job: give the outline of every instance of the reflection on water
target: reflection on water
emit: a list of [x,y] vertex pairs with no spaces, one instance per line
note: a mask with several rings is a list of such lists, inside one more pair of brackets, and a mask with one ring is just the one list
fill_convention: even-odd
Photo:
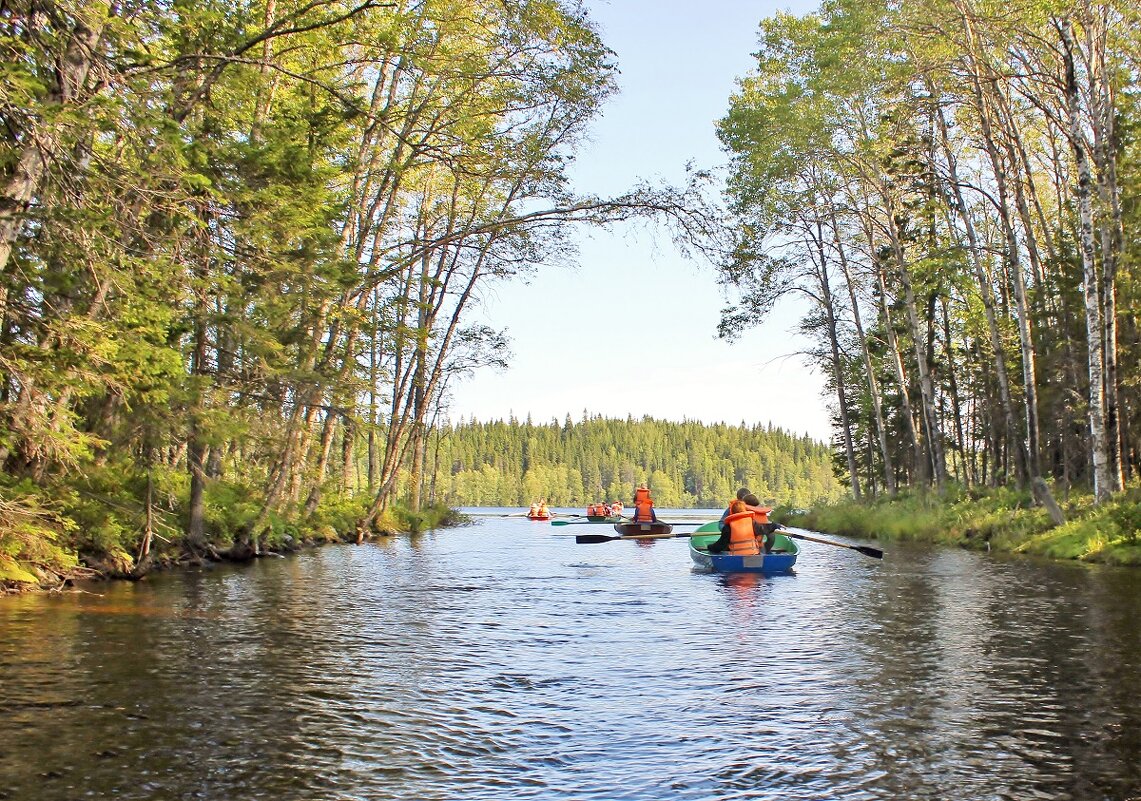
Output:
[[1048,564],[954,551],[892,545],[883,563],[839,547],[805,546],[793,576],[711,575],[692,570],[684,539],[574,545],[575,527],[555,528],[517,519],[485,519],[471,527],[363,546],[335,546],[245,567],[155,577],[139,584],[96,585],[91,595],[0,599],[0,799],[599,799],[1127,799],[1141,796],[1141,701],[1133,686],[1141,668],[1141,640],[1132,617],[1141,606],[1141,582],[1135,571]]

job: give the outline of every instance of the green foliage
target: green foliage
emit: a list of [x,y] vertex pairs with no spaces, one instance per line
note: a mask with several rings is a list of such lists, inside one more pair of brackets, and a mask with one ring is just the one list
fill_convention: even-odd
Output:
[[453,506],[526,505],[541,498],[560,506],[581,506],[603,500],[632,501],[635,486],[647,483],[660,507],[723,507],[740,486],[747,485],[764,500],[803,506],[841,498],[846,492],[831,473],[827,446],[774,428],[667,422],[649,418],[620,420],[597,417],[541,425],[513,420],[482,423],[471,421],[438,430],[441,469],[436,478],[438,498]]
[[35,584],[41,580],[37,568],[63,576],[77,564],[76,553],[67,546],[66,536],[75,526],[51,507],[39,488],[27,481],[15,482],[4,480],[0,485],[0,589],[8,583]]
[[833,534],[891,541],[915,541],[1039,555],[1053,558],[1141,565],[1141,550],[1138,540],[1141,523],[1141,493],[1134,491],[1103,505],[1094,505],[1092,495],[1075,496],[1063,506],[1068,522],[1055,528],[1045,510],[1035,505],[1029,493],[1000,488],[991,490],[953,491],[942,498],[934,493],[907,493],[893,500],[883,499],[862,503],[852,501],[824,505],[796,513],[779,510],[773,515],[781,522]]

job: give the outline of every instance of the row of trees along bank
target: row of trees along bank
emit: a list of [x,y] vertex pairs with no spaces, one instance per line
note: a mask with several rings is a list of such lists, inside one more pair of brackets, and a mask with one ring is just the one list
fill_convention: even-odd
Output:
[[813,309],[802,325],[818,345],[813,358],[829,377],[834,399],[838,464],[854,496],[894,495],[901,486],[1031,486],[1049,504],[1046,479],[1092,488],[1099,503],[1124,487],[1141,460],[1141,345],[1137,319],[1141,165],[1138,77],[1141,73],[1141,8],[1135,2],[931,0],[903,3],[827,0],[818,13],[801,17],[782,14],[763,22],[755,72],[743,80],[718,130],[734,161],[728,196],[742,224],[735,258],[723,264],[726,281],[743,290],[735,313],[723,325],[729,336],[779,293],[799,292]]
[[829,446],[771,427],[662,421],[649,418],[619,420],[584,414],[583,420],[534,425],[529,418],[523,424],[514,419],[482,423],[474,420],[433,429],[428,453],[433,465],[426,491],[434,502],[463,506],[517,506],[544,498],[552,505],[578,507],[603,500],[631,502],[636,486],[648,485],[659,507],[724,507],[740,486],[747,486],[765,500],[798,508],[840,499],[847,491],[833,474]]
[[[2,577],[29,575],[15,564],[58,565],[80,551],[109,554],[125,573],[141,570],[157,541],[182,541],[201,554],[219,543],[248,554],[331,506],[364,538],[391,507],[401,469],[421,473],[429,418],[453,378],[481,365],[501,363],[507,350],[501,332],[467,322],[484,287],[568,256],[567,228],[649,215],[682,226],[703,224],[678,191],[640,188],[618,198],[577,197],[568,191],[565,171],[589,123],[615,87],[616,66],[588,16],[574,0],[221,0],[200,3],[130,0],[13,0],[0,4],[0,332],[0,568]],[[365,463],[367,499],[344,509],[357,458]]]

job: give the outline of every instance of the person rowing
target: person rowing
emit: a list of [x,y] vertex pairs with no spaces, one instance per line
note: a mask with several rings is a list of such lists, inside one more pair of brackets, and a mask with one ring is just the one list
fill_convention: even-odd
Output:
[[657,522],[656,513],[654,509],[654,504],[648,488],[643,486],[636,489],[634,501],[634,512],[631,519],[635,523],[648,523]]

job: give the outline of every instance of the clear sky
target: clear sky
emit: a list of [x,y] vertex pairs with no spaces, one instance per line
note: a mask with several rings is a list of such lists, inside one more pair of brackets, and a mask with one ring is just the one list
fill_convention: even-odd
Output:
[[[725,302],[711,266],[681,257],[665,233],[651,234],[632,224],[610,231],[581,229],[577,235],[580,252],[577,268],[543,268],[527,283],[503,284],[487,295],[477,317],[496,328],[506,328],[512,340],[512,366],[505,372],[484,371],[452,387],[451,418],[489,420],[530,414],[535,422],[581,418],[584,411],[605,416],[768,424],[825,441],[830,437],[829,418],[822,392],[823,378],[797,354],[807,346],[794,331],[802,309],[794,300],[781,300],[762,324],[731,344],[715,337],[719,314]],[[711,169],[727,162],[715,134],[715,122],[724,115],[737,80],[751,70],[759,20],[782,10],[800,14],[813,10],[817,3],[725,0],[587,0],[607,45],[617,54],[620,92],[608,103],[571,171],[576,192],[603,195],[620,194],[641,179],[683,184],[686,162]]]

